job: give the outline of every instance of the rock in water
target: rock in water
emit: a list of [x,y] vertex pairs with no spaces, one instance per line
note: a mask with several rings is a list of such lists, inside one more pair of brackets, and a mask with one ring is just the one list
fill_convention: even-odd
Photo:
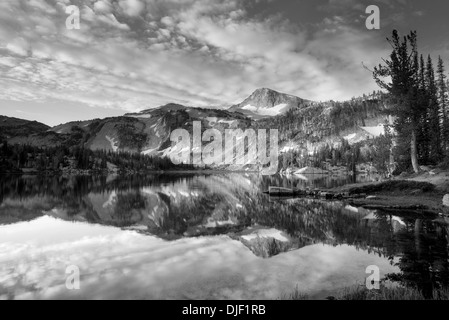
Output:
[[449,207],[449,194],[446,194],[443,198],[443,205]]
[[294,172],[294,174],[298,175],[301,174],[328,174],[329,172],[325,170],[319,169],[321,168],[309,167],[306,167],[299,169]]

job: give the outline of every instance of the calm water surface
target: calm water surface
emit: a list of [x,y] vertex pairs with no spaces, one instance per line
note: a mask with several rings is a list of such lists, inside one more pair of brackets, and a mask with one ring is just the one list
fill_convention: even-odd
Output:
[[[331,187],[352,182],[351,178],[337,179],[310,176],[293,179],[278,177],[264,177],[252,174],[218,174],[214,175],[172,175],[141,177],[0,177],[0,299],[275,299],[297,287],[314,298],[324,298],[337,292],[348,285],[364,283],[366,266],[377,265],[382,275],[397,282],[417,286],[428,295],[436,287],[449,283],[448,248],[448,231],[446,226],[433,222],[435,218],[412,212],[391,213],[358,209],[341,202],[329,202],[307,199],[273,199],[262,193],[270,185],[304,187]],[[66,267],[77,265],[81,273],[81,290],[69,291],[66,287]]]

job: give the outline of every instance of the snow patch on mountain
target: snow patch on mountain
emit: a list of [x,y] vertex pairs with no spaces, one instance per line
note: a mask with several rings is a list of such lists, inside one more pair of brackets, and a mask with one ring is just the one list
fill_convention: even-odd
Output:
[[110,195],[109,196],[108,200],[104,203],[102,207],[105,208],[110,206],[114,206],[115,205],[117,196],[116,191],[112,191]]
[[250,105],[247,105],[242,108],[244,110],[250,111],[259,115],[266,116],[275,116],[279,115],[283,113],[288,109],[288,105],[284,103],[275,106],[271,108],[263,108]]
[[345,140],[349,140],[353,139],[358,135],[355,133],[350,134],[345,136],[344,137]]
[[218,121],[218,118],[216,117],[206,117],[206,119],[209,123],[210,126],[214,126]]
[[145,155],[152,155],[152,154],[157,152],[158,148],[152,148],[150,149],[149,149],[142,151],[142,154]]
[[369,127],[360,127],[369,134],[374,137],[378,137],[381,135],[385,134],[385,126],[382,124],[377,125],[379,126]]
[[289,240],[283,233],[282,231],[273,228],[271,229],[260,229],[255,231],[255,232],[245,235],[240,236],[245,240],[248,241],[259,238],[273,238],[282,242],[288,242]]
[[212,218],[208,218],[206,225],[205,223],[204,226],[206,228],[213,228],[230,225],[233,225],[237,224],[233,221],[232,221],[231,217],[228,217],[228,220],[221,221],[215,220]]
[[111,144],[111,147],[115,153],[116,152],[117,152],[119,148],[117,144],[117,141],[115,139],[110,137],[111,136],[106,135],[105,139],[106,138]]

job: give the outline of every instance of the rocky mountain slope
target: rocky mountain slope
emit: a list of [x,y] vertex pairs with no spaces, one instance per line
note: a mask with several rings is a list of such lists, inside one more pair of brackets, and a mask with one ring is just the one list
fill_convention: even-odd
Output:
[[140,152],[145,154],[157,156],[169,156],[171,152],[171,145],[170,136],[172,131],[179,128],[183,128],[192,133],[193,121],[201,122],[202,131],[213,128],[223,131],[227,129],[247,128],[251,126],[251,120],[241,115],[232,113],[226,110],[194,108],[175,104],[168,104],[158,108],[145,110],[137,113],[130,113],[120,117],[68,123],[52,128],[51,131],[60,134],[68,134],[79,131],[86,135],[85,146],[93,150]]

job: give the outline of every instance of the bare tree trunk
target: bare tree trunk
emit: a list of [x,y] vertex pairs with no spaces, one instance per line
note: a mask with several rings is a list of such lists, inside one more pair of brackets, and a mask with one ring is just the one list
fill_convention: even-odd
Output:
[[[389,152],[390,152],[389,161],[389,176],[391,177],[395,171],[396,170],[396,166],[394,154],[394,149],[397,145],[397,135],[391,135],[391,144]],[[392,128],[394,124],[393,118],[390,114],[388,119],[389,123],[389,128]]]
[[417,150],[416,133],[415,129],[412,130],[411,143],[411,158],[413,169],[416,172],[414,173],[418,173],[419,171],[419,167],[417,155]]

